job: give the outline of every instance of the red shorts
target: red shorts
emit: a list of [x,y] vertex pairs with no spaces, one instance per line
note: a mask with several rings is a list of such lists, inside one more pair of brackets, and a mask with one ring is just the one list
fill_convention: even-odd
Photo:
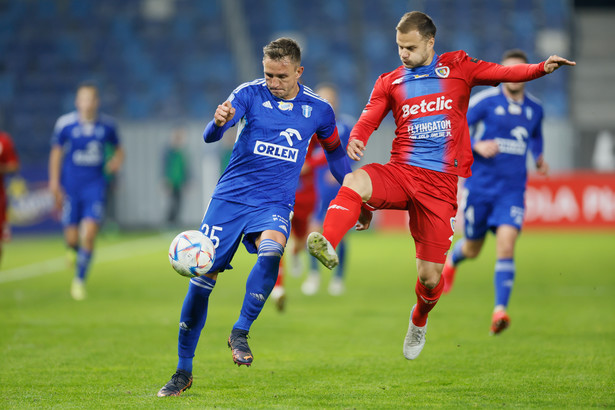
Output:
[[407,210],[409,217],[409,228],[415,242],[416,257],[422,260],[438,263],[444,263],[453,238],[455,216],[457,212],[457,190],[458,176],[398,163],[379,164],[375,163],[367,165],[361,168],[367,172],[371,180],[372,188],[372,197],[366,204],[376,209],[388,209]]

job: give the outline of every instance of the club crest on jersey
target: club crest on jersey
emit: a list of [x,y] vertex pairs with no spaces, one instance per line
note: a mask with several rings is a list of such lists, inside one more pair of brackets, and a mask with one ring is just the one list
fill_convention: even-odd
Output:
[[293,109],[293,103],[283,101],[279,101],[278,104],[278,108],[283,111],[289,111]]
[[307,105],[302,105],[302,113],[305,118],[309,118],[311,116],[312,108],[311,106]]
[[441,66],[443,67],[437,67],[435,70],[436,75],[441,78],[446,78],[449,76],[450,72],[450,68],[446,66]]

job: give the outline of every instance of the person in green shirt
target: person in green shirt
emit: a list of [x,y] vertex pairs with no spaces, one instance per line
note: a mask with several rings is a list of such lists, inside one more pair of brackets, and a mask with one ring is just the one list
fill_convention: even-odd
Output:
[[173,131],[169,146],[165,149],[164,158],[164,177],[165,185],[169,192],[171,201],[169,207],[167,217],[167,221],[169,225],[176,225],[181,208],[182,200],[184,188],[190,179],[188,158],[184,149],[185,137],[185,130],[182,128],[178,128]]

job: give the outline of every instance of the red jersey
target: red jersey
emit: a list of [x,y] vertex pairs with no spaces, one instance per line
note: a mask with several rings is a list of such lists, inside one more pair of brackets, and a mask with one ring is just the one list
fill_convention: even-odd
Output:
[[544,63],[507,66],[471,58],[463,50],[433,56],[432,64],[411,69],[401,66],[391,72],[383,74],[377,79],[369,100],[361,116],[351,132],[350,140],[360,139],[365,145],[374,130],[378,127],[390,110],[393,114],[396,126],[390,161],[465,177],[470,177],[473,158],[466,116],[471,89],[478,85],[497,85],[501,82],[525,82],[545,75]]

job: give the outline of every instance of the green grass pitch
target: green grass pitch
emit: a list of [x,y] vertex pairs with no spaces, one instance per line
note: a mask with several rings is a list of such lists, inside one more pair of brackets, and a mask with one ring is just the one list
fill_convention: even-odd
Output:
[[498,337],[488,336],[493,298],[494,239],[490,236],[479,259],[461,264],[453,291],[443,297],[430,315],[426,346],[418,359],[409,362],[402,356],[402,342],[407,329],[409,310],[414,303],[416,274],[413,242],[407,234],[366,232],[349,234],[347,294],[334,298],[325,292],[330,272],[325,272],[321,293],[310,298],[299,291],[302,278],[287,277],[288,303],[285,313],[278,313],[270,301],[252,328],[250,342],[255,358],[252,368],[234,367],[226,340],[242,303],[246,276],[255,258],[240,247],[233,270],[222,273],[210,300],[208,320],[196,352],[193,387],[180,397],[156,398],[157,391],[175,371],[179,312],[188,282],[170,269],[166,253],[173,234],[129,234],[99,238],[88,285],[89,298],[82,302],[73,301],[68,294],[72,273],[66,266],[61,238],[18,238],[5,246],[0,279],[0,408],[375,408],[466,407],[576,408],[615,407],[615,232],[552,232],[524,231],[517,245],[517,277],[510,304],[511,327]]

